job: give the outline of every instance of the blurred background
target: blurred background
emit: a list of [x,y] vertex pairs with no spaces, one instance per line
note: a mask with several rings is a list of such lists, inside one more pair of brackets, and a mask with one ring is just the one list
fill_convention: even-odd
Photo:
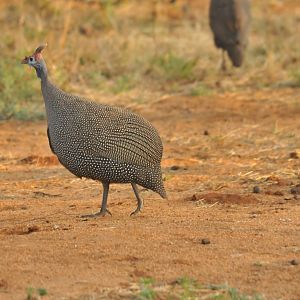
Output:
[[221,53],[215,48],[208,20],[209,0],[149,0],[145,1],[131,0],[93,0],[89,1],[61,0],[17,0],[13,1],[0,1],[1,50],[0,73],[0,120],[13,118],[22,119],[39,119],[45,117],[39,82],[36,78],[34,71],[20,64],[20,60],[26,55],[30,55],[39,44],[47,42],[49,47],[43,52],[52,81],[64,90],[93,98],[98,101],[123,105],[145,103],[170,94],[178,94],[197,96],[244,90],[275,89],[300,86],[300,70],[299,66],[300,54],[299,40],[300,24],[300,0],[252,0],[252,22],[249,43],[244,64],[240,69],[230,68],[226,74],[220,72]]
[[[299,234],[300,210],[300,117],[300,0],[252,0],[252,22],[243,67],[233,68],[227,58],[227,72],[220,71],[221,51],[215,47],[208,16],[209,0],[9,0],[0,0],[0,226],[0,267],[0,299],[39,299],[48,292],[48,299],[288,299],[300,299],[299,278],[300,244]],[[157,128],[164,145],[162,166],[169,202],[144,189],[140,193],[146,199],[145,210],[141,217],[129,218],[135,198],[129,185],[115,185],[110,189],[109,202],[114,217],[95,222],[78,218],[83,212],[90,213],[100,206],[99,182],[77,179],[62,166],[51,152],[46,134],[47,124],[45,117],[44,103],[35,71],[20,63],[24,57],[32,54],[36,47],[45,42],[49,45],[43,52],[52,81],[62,90],[104,103],[127,107],[143,116]]]

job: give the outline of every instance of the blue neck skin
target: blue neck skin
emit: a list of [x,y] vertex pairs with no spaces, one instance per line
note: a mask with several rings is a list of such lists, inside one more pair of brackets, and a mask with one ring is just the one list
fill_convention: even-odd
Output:
[[44,60],[41,60],[39,64],[36,66],[35,67],[36,72],[37,76],[37,77],[41,79],[41,81],[46,81],[47,79],[47,68],[45,63]]

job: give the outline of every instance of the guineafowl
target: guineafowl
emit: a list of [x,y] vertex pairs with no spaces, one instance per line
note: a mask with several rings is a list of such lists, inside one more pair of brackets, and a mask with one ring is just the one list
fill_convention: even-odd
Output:
[[38,77],[41,81],[41,89],[45,104],[48,126],[47,133],[51,150],[57,156],[60,163],[72,173],[80,178],[84,177],[100,181],[103,186],[103,192],[102,203],[100,211],[94,214],[84,215],[84,217],[93,217],[111,214],[107,208],[107,201],[110,183],[131,183],[137,202],[137,207],[130,215],[138,213],[143,208],[143,201],[138,192],[137,184],[158,193],[163,198],[167,198],[162,179],[161,164],[163,149],[161,138],[155,128],[144,118],[125,109],[108,105],[99,104],[65,92],[54,85],[49,79],[46,64],[41,53],[46,45],[38,47],[32,55],[24,58],[21,62],[34,68]]
[[226,69],[224,52],[226,51],[229,57],[232,62],[233,66],[238,67],[242,65],[245,49],[247,45],[251,17],[250,10],[250,0],[211,0],[209,12],[210,26],[214,35],[215,46],[222,49],[222,70]]

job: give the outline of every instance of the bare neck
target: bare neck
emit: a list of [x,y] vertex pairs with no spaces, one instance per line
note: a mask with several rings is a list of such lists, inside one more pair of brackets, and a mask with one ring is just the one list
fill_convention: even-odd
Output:
[[37,67],[35,67],[36,73],[38,78],[40,78],[42,82],[43,82],[47,81],[48,77],[47,69],[46,64],[44,60],[43,59]]

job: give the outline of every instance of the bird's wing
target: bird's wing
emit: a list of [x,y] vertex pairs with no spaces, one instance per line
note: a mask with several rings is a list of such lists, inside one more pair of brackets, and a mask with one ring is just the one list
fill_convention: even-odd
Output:
[[161,140],[155,128],[147,121],[141,117],[124,109],[105,105],[100,105],[96,105],[89,106],[86,112],[87,114],[85,120],[87,120],[81,131],[83,133],[81,138],[85,152],[94,157],[105,157],[121,163],[124,163],[146,167],[156,165],[160,163],[163,149]]
[[234,44],[240,42],[240,38],[247,35],[243,33],[248,31],[249,24],[250,18],[250,4],[248,0],[236,1],[232,1],[212,0],[210,8],[210,25],[214,34],[217,46],[223,47],[222,45]]

